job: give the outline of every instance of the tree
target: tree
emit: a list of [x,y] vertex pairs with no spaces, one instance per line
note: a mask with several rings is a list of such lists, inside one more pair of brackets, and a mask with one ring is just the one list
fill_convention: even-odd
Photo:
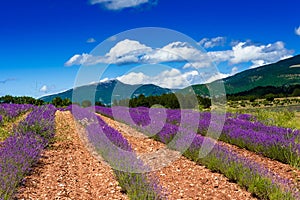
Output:
[[274,94],[270,93],[266,95],[265,96],[266,100],[270,102],[274,101],[274,97],[275,99]]
[[61,97],[54,97],[56,98],[52,99],[51,104],[52,104],[56,107],[61,107],[63,102],[63,101]]
[[1,97],[1,102],[6,103],[14,103],[13,99],[14,99],[11,95],[7,95],[3,97]]
[[71,100],[69,98],[65,98],[64,100],[63,98],[62,105],[63,106],[65,106],[66,107],[72,104]]

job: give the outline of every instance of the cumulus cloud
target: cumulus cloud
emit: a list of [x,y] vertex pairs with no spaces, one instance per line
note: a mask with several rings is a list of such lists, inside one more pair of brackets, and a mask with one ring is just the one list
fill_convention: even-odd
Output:
[[119,64],[128,63],[135,63],[139,61],[139,57],[144,54],[152,52],[152,48],[133,40],[126,39],[118,43],[112,48],[110,50],[105,56],[108,60],[106,62]]
[[238,42],[234,44],[230,50],[212,51],[207,52],[207,54],[210,59],[207,59],[207,63],[205,64],[205,59],[199,62],[185,64],[184,68],[193,67],[191,66],[198,68],[203,67],[203,64],[208,65],[211,60],[217,64],[223,62],[228,62],[229,65],[233,65],[243,63],[251,63],[250,68],[253,68],[272,63],[277,62],[277,61],[291,57],[294,51],[286,49],[284,43],[281,41],[277,41],[277,42],[264,45],[251,44],[251,41],[245,42]]
[[102,56],[95,56],[84,53],[80,55],[78,54],[71,57],[65,64],[65,66],[80,65],[91,65],[99,63],[116,64],[120,65],[128,63],[152,63],[150,64],[166,62],[185,62],[184,69],[191,68],[203,68],[212,67],[214,63],[218,64],[226,61],[229,65],[234,65],[242,63],[250,63],[251,67],[252,68],[275,62],[292,56],[293,51],[286,49],[284,44],[281,40],[274,43],[266,44],[254,44],[249,41],[245,42],[237,42],[227,50],[214,51],[210,51],[206,53],[201,51],[188,43],[179,41],[170,43],[160,48],[155,49],[148,46],[137,41],[126,39],[119,42],[109,50],[109,52]]
[[230,74],[226,74],[219,72],[216,73],[211,75],[211,74],[208,76],[206,76],[204,83],[210,83],[214,81],[226,78],[230,76]]
[[207,55],[185,42],[173,42],[161,48],[154,49],[143,44],[137,41],[126,39],[119,42],[113,47],[110,50],[106,55],[102,56],[93,56],[85,53],[81,55],[77,54],[70,58],[65,64],[65,66],[79,65],[83,64],[86,65],[90,65],[100,63],[117,64],[119,65],[129,63],[149,63],[174,62],[187,62],[185,61],[194,62],[203,62],[209,59]]
[[208,48],[212,48],[218,46],[224,46],[225,42],[226,42],[226,38],[224,37],[217,37],[213,38],[204,38],[198,43],[201,47],[202,46],[207,49]]
[[97,41],[93,38],[89,38],[89,40],[88,38],[86,42],[89,43],[95,43]]
[[43,85],[40,89],[40,92],[47,93],[48,91],[48,86],[47,85]]
[[202,61],[208,58],[206,54],[197,49],[189,44],[185,42],[181,42],[177,41],[178,42],[173,42],[161,48],[153,50],[153,51],[148,54],[146,54],[142,57],[141,58],[144,62],[149,63],[171,62],[191,62]]
[[90,1],[92,5],[97,4],[101,4],[105,6],[105,8],[109,9],[110,10],[121,10],[125,8],[130,8],[140,6],[140,5],[148,3],[149,4],[155,4],[156,1],[150,0],[92,0]]
[[154,84],[162,87],[169,88],[181,88],[186,87],[194,83],[199,76],[199,75],[198,71],[190,71],[182,73],[180,70],[176,69],[172,68],[174,69],[166,70],[155,76],[150,76],[145,74],[141,72],[131,72],[125,75],[116,78],[120,81],[127,84]]
[[300,36],[300,25],[299,27],[295,29],[295,34],[299,36]]
[[214,81],[226,78],[230,76],[231,76],[235,75],[238,71],[239,70],[236,66],[232,68],[230,73],[226,73],[216,72],[212,74],[213,73],[201,73],[202,78],[204,83],[210,83]]
[[92,56],[86,53],[82,53],[84,54],[79,55],[81,54],[76,54],[69,59],[65,64],[65,66],[80,65],[86,63]]
[[265,45],[249,45],[245,42],[241,42],[236,45],[232,48],[233,56],[229,61],[230,63],[235,64],[246,62],[252,62],[254,66],[255,65],[262,65],[278,61],[279,60],[284,59],[291,56],[293,52],[293,51],[286,49],[284,43],[280,41],[274,43]]

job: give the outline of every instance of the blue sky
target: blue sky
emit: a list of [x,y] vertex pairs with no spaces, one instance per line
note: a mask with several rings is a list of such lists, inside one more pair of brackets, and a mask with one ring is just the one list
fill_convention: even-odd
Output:
[[[176,30],[192,38],[212,55],[219,69],[218,77],[224,77],[249,68],[276,61],[291,56],[300,54],[300,19],[298,15],[299,2],[295,0],[276,1],[258,0],[245,1],[235,0],[190,0],[186,1],[172,0],[111,0],[75,0],[71,1],[51,0],[19,0],[9,1],[1,1],[0,12],[0,64],[1,68],[0,79],[0,96],[7,94],[20,96],[25,95],[36,97],[64,90],[73,87],[81,63],[85,64],[82,59],[87,55],[100,43],[110,37],[127,30],[143,27],[160,27]],[[163,86],[182,87],[184,84],[170,83],[180,76],[184,78],[194,76],[194,69],[182,68],[187,64],[175,59],[163,61],[175,69],[160,70],[162,66],[158,65],[159,70],[167,79],[159,81],[161,77],[157,74],[152,77],[139,71],[129,72],[130,67],[148,63],[137,61],[129,64],[124,62],[124,68],[112,66],[112,70],[104,75],[101,79],[109,79],[118,77],[125,81],[152,81]],[[141,46],[145,47],[140,54],[145,55],[150,52],[151,55],[157,55],[159,49],[164,49],[168,44],[157,46],[131,38],[127,44],[132,45],[137,44],[139,51]],[[125,37],[124,40],[116,40],[111,47],[115,46],[120,42],[124,43]],[[198,79],[193,79],[191,83],[197,83]],[[148,48],[152,48],[147,53],[143,51]],[[182,48],[184,41],[172,41],[181,43]],[[121,75],[125,72],[128,72],[127,77]],[[170,81],[169,85],[164,85],[165,81]],[[135,55],[140,59],[141,55],[137,55],[135,50]],[[130,54],[134,52],[125,52]]]

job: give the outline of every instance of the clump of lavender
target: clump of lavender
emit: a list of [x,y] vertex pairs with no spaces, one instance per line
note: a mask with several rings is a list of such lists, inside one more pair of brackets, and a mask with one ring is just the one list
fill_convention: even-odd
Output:
[[[149,114],[150,109],[143,107],[134,108],[116,107],[110,108],[96,107],[95,111],[118,120],[135,127],[150,136],[159,137],[165,142],[167,143],[172,140],[171,135],[176,135],[176,127],[184,127],[187,129],[194,126],[193,124],[197,123],[198,125],[196,132],[204,136],[208,136],[237,146],[261,154],[265,156],[296,167],[300,168],[300,131],[291,129],[274,126],[268,126],[256,120],[256,118],[249,114],[235,114],[227,113],[225,123],[221,133],[221,135],[217,134],[220,130],[218,116],[213,116],[217,119],[212,120],[212,114],[208,112],[200,113],[190,110],[167,110],[166,124],[163,115],[156,115],[154,119],[150,119]],[[171,134],[169,130],[164,135],[165,129],[172,130]],[[158,107],[155,112],[162,112]],[[186,116],[184,118],[189,120],[182,121],[183,116]],[[210,134],[207,135],[209,128],[211,128]],[[128,116],[125,114],[127,113],[131,114]]]
[[[194,111],[186,111],[182,112],[179,110],[168,110],[167,121],[161,130],[151,137],[166,144],[171,148],[183,152],[185,156],[195,161],[204,165],[214,171],[221,172],[230,179],[237,182],[262,199],[300,199],[298,188],[288,188],[293,185],[289,180],[276,175],[257,163],[245,157],[241,157],[227,148],[216,143],[216,141],[205,136],[210,125],[212,130],[219,128],[215,121],[211,123],[212,113],[200,113],[200,118],[198,122],[198,130],[193,130],[189,128],[189,123],[194,123]],[[221,139],[230,143],[236,144],[242,147],[248,147],[248,149],[259,149],[261,154],[263,151],[268,157],[277,153],[280,155],[284,154],[290,156],[289,152],[293,151],[297,153],[295,157],[290,158],[299,158],[299,144],[295,144],[295,139],[299,136],[299,132],[277,127],[269,127],[257,121],[249,115],[240,115],[226,114],[226,121],[221,135]],[[149,124],[148,111],[144,108],[118,108],[114,107],[114,112],[110,111],[109,108],[96,108],[98,112],[103,113],[120,121],[122,121],[134,127],[148,135],[152,135],[149,128],[143,128],[143,125]],[[181,114],[186,115],[191,115],[190,120],[181,122]],[[122,112],[129,110],[131,111],[131,116],[133,120],[127,118]],[[154,126],[162,126],[158,123],[151,123],[152,130],[157,130]],[[289,147],[294,147],[298,148],[286,148]],[[203,157],[200,153],[204,153]],[[160,122],[160,119],[155,120]],[[177,137],[179,135],[184,137]],[[207,147],[214,147],[210,149]]]
[[0,104],[0,113],[3,117],[4,118],[8,121],[10,121],[14,119],[22,114],[23,114],[31,110],[35,107],[34,105],[26,104],[12,104],[2,103],[4,104]]
[[31,169],[31,168],[38,160],[43,149],[47,146],[51,139],[54,135],[54,120],[56,108],[51,105],[46,106],[36,107],[27,117],[24,121],[23,121],[15,128],[14,133],[3,142],[1,143],[0,152],[0,199],[12,199],[16,191],[17,187],[24,177]]
[[74,106],[72,108],[72,113],[79,123],[85,127],[87,132],[87,139],[106,162],[112,167],[120,185],[125,192],[126,192],[130,199],[160,199],[162,196],[162,189],[154,178],[149,177],[144,173],[150,170],[137,156],[133,151],[127,140],[116,130],[109,126],[98,116],[85,109]]
[[2,147],[0,150],[1,163],[0,164],[0,196],[6,199],[11,199],[18,185],[22,180],[25,174],[30,171],[31,167],[39,158],[41,152],[44,146],[40,141],[41,139],[33,133],[27,133],[17,137],[13,136],[8,138],[2,143]]

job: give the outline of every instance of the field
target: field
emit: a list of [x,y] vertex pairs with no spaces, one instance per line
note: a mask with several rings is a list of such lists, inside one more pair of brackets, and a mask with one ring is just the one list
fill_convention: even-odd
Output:
[[117,107],[107,108],[98,106],[85,108],[74,105],[64,108],[57,108],[51,105],[38,106],[11,104],[0,104],[0,199],[143,199],[300,199],[300,123],[300,113],[284,110],[250,110],[240,109],[225,113],[209,112],[200,112],[193,110],[177,110],[139,107],[135,108]]

